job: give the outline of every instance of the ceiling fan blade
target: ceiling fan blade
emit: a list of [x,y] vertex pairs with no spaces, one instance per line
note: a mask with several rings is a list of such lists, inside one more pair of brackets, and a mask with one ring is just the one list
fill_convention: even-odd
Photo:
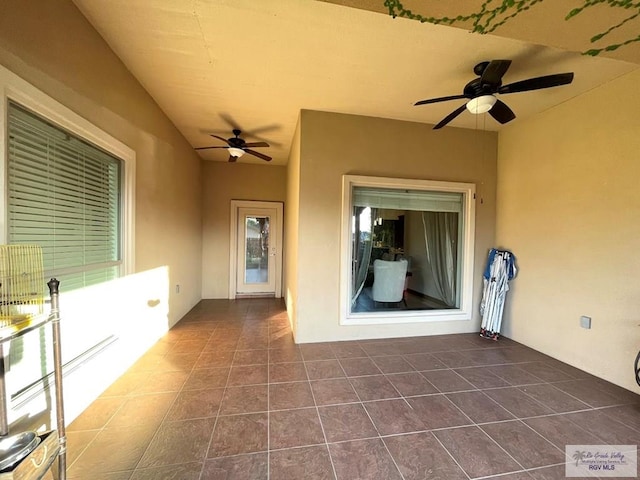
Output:
[[208,147],[197,147],[193,149],[198,150],[215,149],[223,148],[226,149],[229,147],[227,146],[210,146]]
[[498,99],[488,113],[497,121],[502,124],[504,124],[516,118],[513,111],[503,102]]
[[250,130],[251,131],[242,129],[239,124],[229,113],[224,112],[219,114],[220,118],[224,121],[234,130],[241,130],[245,137],[251,137],[255,139],[262,140],[262,139],[258,134],[274,130],[278,130],[282,128],[282,125],[276,123],[260,127]]
[[[210,134],[210,136],[211,136],[218,139],[223,141],[224,142],[228,144],[229,143],[227,139],[224,138],[214,134]],[[222,148],[227,148],[225,147],[224,147]]]
[[233,163],[237,161],[238,157],[232,156],[230,156],[228,161],[229,163]]
[[496,86],[501,84],[502,78],[509,68],[511,64],[511,60],[492,60],[487,66],[483,72],[481,76],[481,83]]
[[245,143],[244,146],[245,147],[251,148],[256,147],[267,147],[271,146],[267,143],[265,142],[254,142],[250,143]]
[[244,149],[245,152],[255,156],[262,159],[266,161],[270,161],[273,159],[272,158],[259,152],[251,150],[252,149]]
[[239,125],[231,115],[225,112],[223,112],[218,115],[233,129],[240,129]]
[[466,109],[466,104],[464,104],[458,108],[451,113],[442,120],[436,125],[432,128],[435,130],[435,129],[439,129],[443,127],[458,116],[459,115]]
[[460,99],[469,98],[471,98],[466,95],[462,94],[460,95],[456,95],[436,98],[419,101],[414,104],[414,106],[424,105],[425,104],[429,104],[446,101]]
[[556,74],[532,78],[509,84],[503,86],[498,89],[498,93],[502,94],[523,92],[527,91],[547,88],[570,84],[575,76],[573,72],[568,73]]
[[282,128],[283,127],[279,124],[273,124],[269,125],[264,125],[266,126],[256,128],[249,131],[244,131],[245,136],[253,137],[257,137],[257,134],[267,132],[274,130],[278,130]]

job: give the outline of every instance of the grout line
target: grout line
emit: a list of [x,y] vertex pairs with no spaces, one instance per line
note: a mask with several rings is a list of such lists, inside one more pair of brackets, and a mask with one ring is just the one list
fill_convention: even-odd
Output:
[[[166,393],[175,393],[173,400],[162,417],[154,433],[144,449],[143,453],[136,462],[132,470],[135,471],[146,454],[164,426],[169,414],[176,403],[178,398],[183,390],[186,381],[195,368],[197,361],[192,365],[191,369],[177,391],[173,391],[169,392],[168,391],[143,393],[148,395]],[[163,360],[171,349],[176,346],[179,342],[174,342],[166,353],[162,354]],[[156,373],[155,368],[152,373]],[[198,357],[202,354],[200,353]]]
[[[321,428],[324,440],[324,444],[328,454],[332,468],[334,479],[338,480],[338,478],[334,462],[329,447],[325,430],[324,425],[320,416],[318,406],[313,389],[310,382],[306,362],[303,361],[305,372],[307,376],[307,380],[312,396],[316,412]],[[302,354],[303,358],[304,360],[304,354]]]
[[522,420],[521,423],[523,424],[533,432],[540,437],[546,441],[554,447],[564,455],[562,456],[566,456],[566,455],[565,451],[561,450],[556,444],[549,439],[547,438],[532,427]]
[[229,365],[229,370],[227,374],[227,380],[226,380],[219,406],[217,412],[216,417],[207,448],[205,454],[205,458],[203,462],[203,465],[199,479],[203,480],[202,476],[204,473],[207,457],[207,455],[211,447],[213,440],[214,435],[217,427],[218,420],[220,417],[220,411],[224,401],[229,380],[232,370],[232,365]]
[[[270,360],[270,350],[267,348],[267,480],[271,479],[270,478],[270,460],[271,462],[270,453],[271,449],[270,442],[271,418],[270,417],[270,394],[271,392],[269,360]],[[268,330],[267,346],[269,348],[270,340],[270,333]]]
[[[507,478],[511,476],[512,475],[522,473],[528,477],[526,478],[529,478],[527,472],[531,470],[523,469],[525,470],[519,470],[508,472],[498,473],[498,474],[479,477],[476,477],[472,480],[491,480],[493,479],[498,480]],[[546,467],[541,467],[544,468]]]
[[[483,430],[481,426],[475,425],[476,429],[477,428],[488,438],[499,448],[511,458],[522,470],[526,470],[526,468],[519,462],[508,452],[492,437],[485,431]],[[520,419],[516,419],[515,421],[520,421],[518,422],[523,423]]]
[[470,476],[448,449],[433,432],[429,432],[432,438],[434,438],[440,445],[454,462],[460,469],[468,479],[472,478]]
[[[347,380],[351,386],[360,402],[359,402],[362,408],[365,412],[370,421],[378,435],[377,439],[378,438],[382,443],[387,453],[391,459],[399,474],[402,480],[406,480],[395,459],[391,453],[387,445],[384,441],[377,426],[373,420],[370,414],[366,408],[358,392],[351,382],[348,376]],[[343,367],[339,361],[341,367],[346,376],[346,372]],[[397,390],[390,381],[389,383],[395,388],[397,392]],[[408,406],[408,402],[403,398],[403,399]],[[383,374],[383,378],[387,378]],[[398,390],[399,395],[401,393]],[[412,407],[409,405],[410,409]]]

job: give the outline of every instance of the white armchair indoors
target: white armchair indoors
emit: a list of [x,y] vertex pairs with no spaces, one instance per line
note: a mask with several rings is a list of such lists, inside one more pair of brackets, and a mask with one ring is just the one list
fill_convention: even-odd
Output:
[[395,303],[404,302],[406,307],[406,302],[404,298],[404,294],[408,262],[406,259],[394,261],[387,261],[378,259],[374,261],[374,280],[372,288],[372,298],[374,302]]

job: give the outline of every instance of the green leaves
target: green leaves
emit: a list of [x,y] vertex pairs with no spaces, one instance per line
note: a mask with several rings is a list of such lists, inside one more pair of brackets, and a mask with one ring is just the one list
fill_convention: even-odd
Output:
[[[511,20],[521,13],[528,10],[544,0],[484,0],[478,11],[465,14],[460,14],[454,17],[427,17],[404,8],[400,0],[384,0],[384,5],[388,10],[390,15],[394,18],[398,16],[415,20],[425,23],[453,25],[467,23],[472,19],[471,32],[481,34],[491,33]],[[598,33],[589,39],[592,44],[600,41],[613,31],[618,29],[628,22],[640,16],[640,1],[626,0],[583,0],[583,5],[573,9],[564,17],[567,21],[588,9],[606,3],[611,8],[632,9],[636,11],[619,23],[610,27],[606,31]],[[588,50],[582,53],[585,55],[596,56],[605,51],[613,51],[627,44],[640,41],[640,36],[622,42]]]
[[503,0],[493,8],[490,7],[494,0],[485,0],[481,5],[479,11],[466,14],[460,14],[454,17],[442,16],[444,17],[427,17],[415,13],[410,10],[405,8],[400,0],[384,0],[384,6],[388,8],[389,14],[393,17],[402,17],[429,23],[453,25],[457,23],[465,23],[472,19],[473,21],[471,28],[472,32],[482,34],[491,32],[521,12],[527,10],[533,5],[543,0]]

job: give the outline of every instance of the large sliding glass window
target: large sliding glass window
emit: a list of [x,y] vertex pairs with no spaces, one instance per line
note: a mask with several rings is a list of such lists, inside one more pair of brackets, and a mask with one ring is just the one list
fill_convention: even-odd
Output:
[[471,270],[473,259],[473,185],[456,183],[346,176],[344,184],[343,241],[343,258],[344,262],[342,303],[343,323],[415,321],[470,318],[470,301],[472,285]]

